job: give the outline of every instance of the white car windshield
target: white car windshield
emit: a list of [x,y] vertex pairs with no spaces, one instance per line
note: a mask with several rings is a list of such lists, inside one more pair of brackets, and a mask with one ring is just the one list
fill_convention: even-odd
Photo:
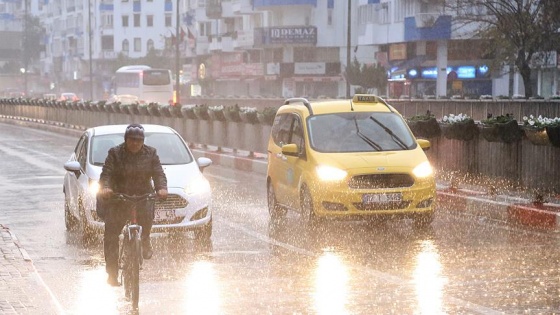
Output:
[[[156,148],[160,161],[162,165],[170,165],[187,164],[193,161],[193,159],[185,144],[176,134],[166,133],[145,133],[145,144]],[[89,159],[91,164],[99,166],[104,165],[109,149],[120,144],[125,140],[123,134],[109,134],[107,135],[102,135],[94,136],[91,140]]]
[[406,125],[402,117],[394,113],[362,112],[349,112],[345,113],[339,113],[319,115],[315,115],[308,118],[308,128],[311,148],[317,151],[324,152],[359,152],[382,151],[408,150],[416,147],[416,142]]

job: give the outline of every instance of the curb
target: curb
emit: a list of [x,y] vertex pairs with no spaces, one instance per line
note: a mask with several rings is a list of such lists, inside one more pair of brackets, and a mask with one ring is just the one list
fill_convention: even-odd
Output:
[[15,244],[18,249],[24,260],[29,262],[33,260],[31,258],[29,255],[25,249],[24,249],[20,243],[18,238],[16,236],[9,228],[2,225],[0,225],[0,227],[1,227],[7,231],[11,238],[13,243]]
[[[454,189],[438,184],[436,192],[438,206],[445,210],[465,212],[474,215],[507,222],[549,230],[560,231],[560,204],[552,203],[534,204],[530,200],[513,196],[499,195],[490,195],[485,192],[466,189]],[[204,157],[212,159],[213,163],[219,165],[248,172],[252,172],[264,175],[267,173],[267,162],[266,157],[244,156],[235,152],[214,151],[195,148],[190,148],[195,158]],[[62,124],[20,117],[0,115],[0,122],[23,125],[39,129],[47,130],[74,136],[80,136],[83,132],[83,127],[77,126],[69,126]]]
[[460,211],[474,215],[521,225],[556,231],[560,231],[560,205],[553,203],[536,204],[526,199],[500,195],[491,196],[483,192],[461,189],[438,188],[436,193],[438,198],[437,201],[438,206],[444,209],[452,211]]

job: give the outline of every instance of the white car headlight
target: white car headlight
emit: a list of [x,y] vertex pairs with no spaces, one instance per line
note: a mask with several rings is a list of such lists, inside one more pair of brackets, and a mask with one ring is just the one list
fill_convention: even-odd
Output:
[[96,196],[98,192],[100,187],[98,181],[89,179],[91,180],[89,180],[88,190],[92,196]]
[[425,161],[418,165],[413,169],[413,174],[418,178],[424,178],[432,175],[433,173],[433,169],[431,165],[428,161]]
[[193,180],[189,183],[187,185],[184,189],[187,195],[201,194],[202,193],[209,192],[211,189],[209,182],[204,176],[199,176],[199,177]]
[[331,166],[321,165],[316,167],[316,171],[318,176],[320,180],[325,181],[335,181],[344,179],[347,175],[347,172],[343,170]]

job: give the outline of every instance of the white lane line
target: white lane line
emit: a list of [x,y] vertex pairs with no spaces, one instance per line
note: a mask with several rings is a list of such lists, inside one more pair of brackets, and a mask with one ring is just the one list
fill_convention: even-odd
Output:
[[[274,240],[265,235],[249,229],[239,224],[224,220],[225,221],[220,220],[219,223],[224,224],[230,227],[262,241],[266,243],[281,247],[300,254],[311,257],[318,257],[319,254],[310,251],[285,243]],[[487,315],[494,315],[505,314],[497,310],[496,310],[454,297],[448,295],[447,299],[455,305],[465,308],[478,314]],[[396,285],[410,285],[414,282],[412,280],[406,279],[380,271],[362,266],[358,266],[358,268],[367,273],[372,275],[377,278],[389,283]]]
[[42,169],[50,171],[54,171],[59,174],[63,174],[65,173],[62,167],[54,167],[52,163],[47,163],[42,159],[33,157],[28,154],[19,151],[5,146],[0,146],[0,150],[6,154],[31,165]]
[[225,177],[217,175],[212,174],[204,173],[204,176],[207,177],[218,179],[221,181],[224,181],[234,183],[238,183],[239,181],[234,179],[228,178],[230,177]]

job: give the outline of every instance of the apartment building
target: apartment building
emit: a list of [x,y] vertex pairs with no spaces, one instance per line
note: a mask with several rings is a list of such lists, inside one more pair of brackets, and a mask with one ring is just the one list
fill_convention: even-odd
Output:
[[[102,98],[109,92],[116,60],[121,56],[136,58],[144,56],[152,49],[178,61],[183,87],[197,86],[196,90],[184,88],[183,96],[196,91],[204,95],[231,97],[253,95],[284,97],[302,96],[313,97],[342,97],[346,95],[346,82],[343,75],[347,60],[356,57],[361,63],[380,63],[388,69],[389,83],[387,91],[375,91],[392,97],[436,95],[509,95],[513,85],[513,94],[523,93],[522,80],[517,76],[490,72],[479,41],[465,39],[468,29],[458,30],[452,26],[457,12],[446,12],[439,0],[358,0],[346,1],[324,0],[71,0],[49,1],[41,0],[35,9],[46,27],[45,50],[41,59],[41,74],[57,86],[68,86],[83,91],[86,98],[89,84],[95,85],[94,98]],[[537,91],[544,97],[558,92],[558,68],[553,63],[536,72]],[[174,53],[174,36],[179,42],[179,56]],[[479,7],[465,14],[484,14]],[[176,38],[177,28],[177,4],[179,8],[179,32]],[[351,34],[348,47],[347,31]]]

